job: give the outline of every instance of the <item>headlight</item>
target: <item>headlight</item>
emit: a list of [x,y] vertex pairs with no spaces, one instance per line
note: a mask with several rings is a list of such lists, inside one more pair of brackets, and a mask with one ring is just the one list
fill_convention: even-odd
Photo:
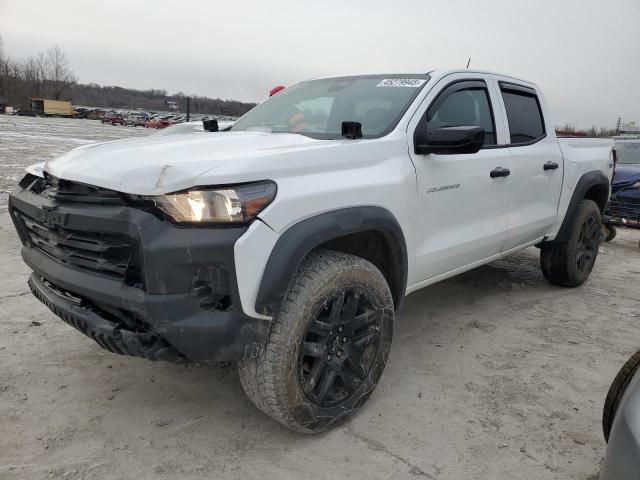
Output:
[[630,187],[631,188],[640,188],[640,181],[637,182]]
[[207,224],[243,224],[252,220],[274,200],[276,192],[276,186],[274,182],[263,182],[207,189],[203,188],[152,197],[156,206],[178,223]]

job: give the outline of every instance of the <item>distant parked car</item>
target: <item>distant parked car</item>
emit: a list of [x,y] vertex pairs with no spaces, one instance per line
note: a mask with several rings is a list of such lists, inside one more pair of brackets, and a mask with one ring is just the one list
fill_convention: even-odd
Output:
[[86,118],[91,111],[92,110],[82,107],[74,107],[74,118],[78,119],[82,119]]
[[102,120],[105,114],[105,110],[103,110],[96,109],[91,111],[87,114],[86,118],[90,120]]
[[637,351],[625,364],[619,372],[610,387],[605,403],[603,414],[603,428],[605,440],[608,442],[605,460],[601,473],[600,480],[638,480],[640,470],[640,375],[638,371],[640,367],[640,351]]
[[37,116],[35,111],[28,109],[19,109],[15,114],[15,115],[22,116],[36,117]]
[[144,125],[147,128],[158,128],[157,126],[160,119],[159,117],[153,117],[146,121]]
[[125,125],[125,119],[124,115],[118,113],[111,116],[110,123],[113,125]]
[[160,129],[165,128],[176,123],[177,123],[173,116],[165,116],[163,117],[158,117],[150,120],[143,125],[147,128],[151,128]]
[[606,240],[612,240],[616,235],[615,226],[623,226],[633,228],[640,228],[640,137],[617,137],[614,143],[617,155],[617,162],[612,184],[612,193],[605,218],[605,228]]
[[100,119],[102,124],[103,123],[111,123],[111,119],[115,114],[116,116],[116,112],[112,111],[106,111],[102,116]]
[[124,124],[128,126],[145,126],[145,124],[148,120],[148,116],[145,114],[131,114],[126,116],[124,120],[125,122]]

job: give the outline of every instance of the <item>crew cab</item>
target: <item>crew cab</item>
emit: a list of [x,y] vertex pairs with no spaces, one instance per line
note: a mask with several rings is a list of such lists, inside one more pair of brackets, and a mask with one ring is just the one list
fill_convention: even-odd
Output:
[[312,433],[328,429],[358,411],[377,385],[388,357],[396,314],[406,294],[532,245],[540,248],[541,268],[549,282],[572,288],[585,282],[593,267],[601,240],[601,216],[609,199],[613,160],[610,140],[558,139],[541,90],[531,82],[483,71],[462,70],[409,74],[363,75],[315,79],[286,88],[246,114],[224,132],[157,136],[82,146],[30,170],[10,197],[10,211],[21,240],[23,260],[33,271],[28,281],[33,294],[63,320],[114,353],[179,362],[237,361],[242,385],[256,406],[283,424],[299,432]]

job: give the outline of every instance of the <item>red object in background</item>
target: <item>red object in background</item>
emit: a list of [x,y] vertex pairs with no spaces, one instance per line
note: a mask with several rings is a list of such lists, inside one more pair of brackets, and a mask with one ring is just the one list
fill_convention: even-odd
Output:
[[568,137],[587,137],[587,133],[579,131],[568,131],[557,129],[556,130],[556,134],[557,136]]
[[285,87],[280,85],[273,88],[269,91],[269,95],[270,97],[276,94],[285,89]]
[[161,118],[155,118],[145,122],[144,126],[147,128],[161,129],[177,123],[175,119],[171,117],[163,117]]

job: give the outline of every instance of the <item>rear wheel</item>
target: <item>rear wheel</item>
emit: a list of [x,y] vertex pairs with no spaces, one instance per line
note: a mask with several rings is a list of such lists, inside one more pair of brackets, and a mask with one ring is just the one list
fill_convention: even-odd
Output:
[[300,267],[292,286],[274,320],[266,347],[259,358],[241,361],[239,365],[239,376],[245,392],[258,408],[287,427],[302,433],[316,433],[328,429],[352,415],[365,403],[377,384],[385,366],[391,344],[394,318],[393,302],[390,290],[381,272],[370,263],[358,257],[328,250],[322,250],[310,255]]
[[584,199],[580,204],[575,215],[570,224],[567,241],[563,242],[549,242],[541,245],[540,257],[542,272],[546,279],[552,283],[570,287],[580,286],[589,276],[595,263],[602,237],[602,228],[600,211],[595,201]]

